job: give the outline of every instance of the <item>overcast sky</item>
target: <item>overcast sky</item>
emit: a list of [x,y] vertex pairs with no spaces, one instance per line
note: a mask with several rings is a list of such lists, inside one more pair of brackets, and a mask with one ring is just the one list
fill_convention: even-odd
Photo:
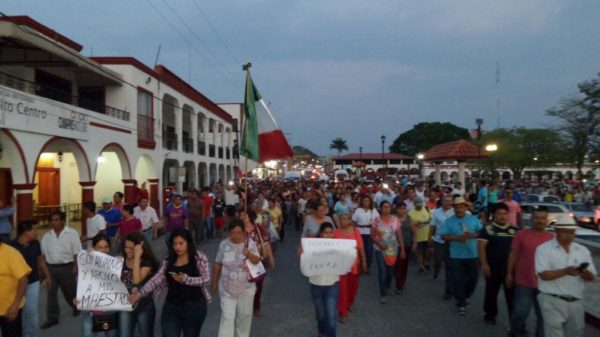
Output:
[[[332,0],[222,0],[32,1],[0,0],[0,10],[7,15],[28,15],[83,45],[85,55],[104,56],[132,56],[153,67],[158,45],[162,45],[159,61],[186,80],[191,77],[192,84],[215,102],[242,102],[244,76],[240,63],[251,60],[253,78],[263,97],[269,102],[281,128],[286,132],[292,145],[302,145],[322,155],[333,154],[328,148],[332,138],[346,138],[351,151],[380,151],[380,135],[385,134],[389,144],[400,134],[420,122],[447,121],[472,129],[476,118],[484,118],[484,129],[515,126],[544,127],[553,123],[544,113],[560,99],[577,93],[576,84],[594,77],[600,70],[600,0],[430,0],[426,1]],[[151,4],[182,34],[184,39],[158,14]],[[500,83],[496,83],[496,62],[500,63]],[[500,97],[499,114],[496,102]],[[209,18],[212,28],[203,15]]]

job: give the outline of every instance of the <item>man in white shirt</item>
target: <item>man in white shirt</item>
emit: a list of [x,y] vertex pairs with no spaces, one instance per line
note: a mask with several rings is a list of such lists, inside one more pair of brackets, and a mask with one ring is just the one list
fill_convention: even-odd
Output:
[[450,251],[449,244],[444,241],[439,233],[442,231],[445,220],[454,215],[453,200],[452,196],[447,195],[442,200],[442,207],[435,209],[432,215],[432,222],[430,227],[432,240],[434,245],[434,260],[433,258],[434,271],[433,278],[437,279],[443,261],[444,262],[445,276],[445,287],[444,300],[450,300],[453,296],[451,290],[451,275],[449,271],[449,267]]
[[370,274],[373,255],[373,244],[371,236],[373,223],[375,218],[379,217],[379,213],[374,207],[372,199],[366,196],[361,199],[361,206],[355,210],[352,216],[352,220],[356,225],[361,235],[363,242],[367,266],[367,274]]
[[157,215],[156,211],[153,207],[149,206],[149,201],[147,197],[142,197],[140,201],[138,206],[134,208],[134,217],[139,219],[142,224],[142,230],[146,240],[150,242],[151,240],[156,238],[157,234],[156,232],[158,229],[159,219]]
[[466,192],[461,182],[456,182],[452,191],[451,190],[451,194],[452,196],[459,195],[460,197],[464,197]]
[[106,235],[106,222],[104,218],[100,215],[96,213],[96,205],[94,201],[89,201],[82,204],[82,210],[83,216],[87,219],[86,224],[86,235],[81,235],[81,242],[84,247],[91,247],[90,243],[97,234],[101,233]]
[[597,273],[589,250],[584,246],[574,242],[576,225],[567,225],[555,224],[556,238],[541,245],[537,248],[535,256],[535,269],[538,276],[538,286],[539,292],[538,299],[544,322],[544,332],[546,337],[583,337],[585,323],[584,318],[585,312],[583,306],[583,294],[586,282],[593,281]]
[[69,227],[65,227],[66,215],[64,212],[53,212],[50,217],[50,223],[53,229],[49,231],[43,236],[41,244],[42,255],[46,261],[52,281],[53,281],[47,292],[47,320],[40,328],[45,329],[58,324],[60,315],[58,299],[58,288],[60,287],[63,293],[66,303],[73,309],[73,316],[79,316],[80,313],[72,302],[76,295],[77,268],[76,257],[78,253],[82,248],[79,235],[76,231]]

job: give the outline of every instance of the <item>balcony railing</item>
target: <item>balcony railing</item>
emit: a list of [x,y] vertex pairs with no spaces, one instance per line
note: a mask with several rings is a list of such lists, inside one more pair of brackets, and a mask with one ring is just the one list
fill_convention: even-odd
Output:
[[[5,86],[31,94],[40,96],[66,103],[113,117],[125,121],[130,121],[131,114],[129,112],[105,105],[97,101],[86,99],[82,97],[73,95],[69,92],[67,92],[22,79],[0,71],[0,84]],[[66,101],[57,98],[67,97]]]
[[182,142],[182,147],[184,152],[187,153],[193,153],[193,145],[194,143],[192,138],[184,138]]
[[214,158],[215,156],[216,149],[215,145],[211,144],[209,144],[209,157]]
[[163,130],[162,139],[163,137],[162,145],[163,143],[163,148],[170,150],[177,150],[178,146],[178,142],[177,135],[176,133],[168,132]]
[[142,115],[137,115],[137,129],[138,141],[146,142],[151,143],[149,142],[154,142],[154,119],[150,117]]
[[218,157],[219,159],[223,159],[224,155],[224,151],[223,147],[218,147]]
[[198,154],[202,156],[205,156],[206,154],[206,145],[204,141],[198,141],[197,145],[198,149]]
[[231,151],[229,147],[227,147],[226,150],[226,159],[231,159]]

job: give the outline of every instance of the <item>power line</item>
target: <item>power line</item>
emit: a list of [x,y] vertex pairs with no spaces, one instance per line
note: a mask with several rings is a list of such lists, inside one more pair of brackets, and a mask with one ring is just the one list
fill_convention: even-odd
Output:
[[236,84],[228,75],[221,71],[221,69],[216,66],[213,62],[199,51],[184,34],[173,25],[159,9],[155,7],[153,3],[149,0],[145,0],[161,18],[193,49],[196,53],[210,64],[214,69],[217,72],[227,80],[236,90],[240,90],[239,84]]
[[233,53],[225,41],[223,37],[219,34],[217,30],[208,17],[201,8],[196,1],[197,0],[192,0],[193,3],[199,11],[209,25],[214,34],[216,35],[219,40],[223,45],[228,53],[236,63],[242,63]]

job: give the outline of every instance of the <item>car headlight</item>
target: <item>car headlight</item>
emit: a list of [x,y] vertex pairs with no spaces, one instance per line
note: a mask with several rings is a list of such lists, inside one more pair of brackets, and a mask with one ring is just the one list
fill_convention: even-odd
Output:
[[579,221],[584,222],[590,222],[592,221],[590,217],[586,216],[581,216],[579,219]]

